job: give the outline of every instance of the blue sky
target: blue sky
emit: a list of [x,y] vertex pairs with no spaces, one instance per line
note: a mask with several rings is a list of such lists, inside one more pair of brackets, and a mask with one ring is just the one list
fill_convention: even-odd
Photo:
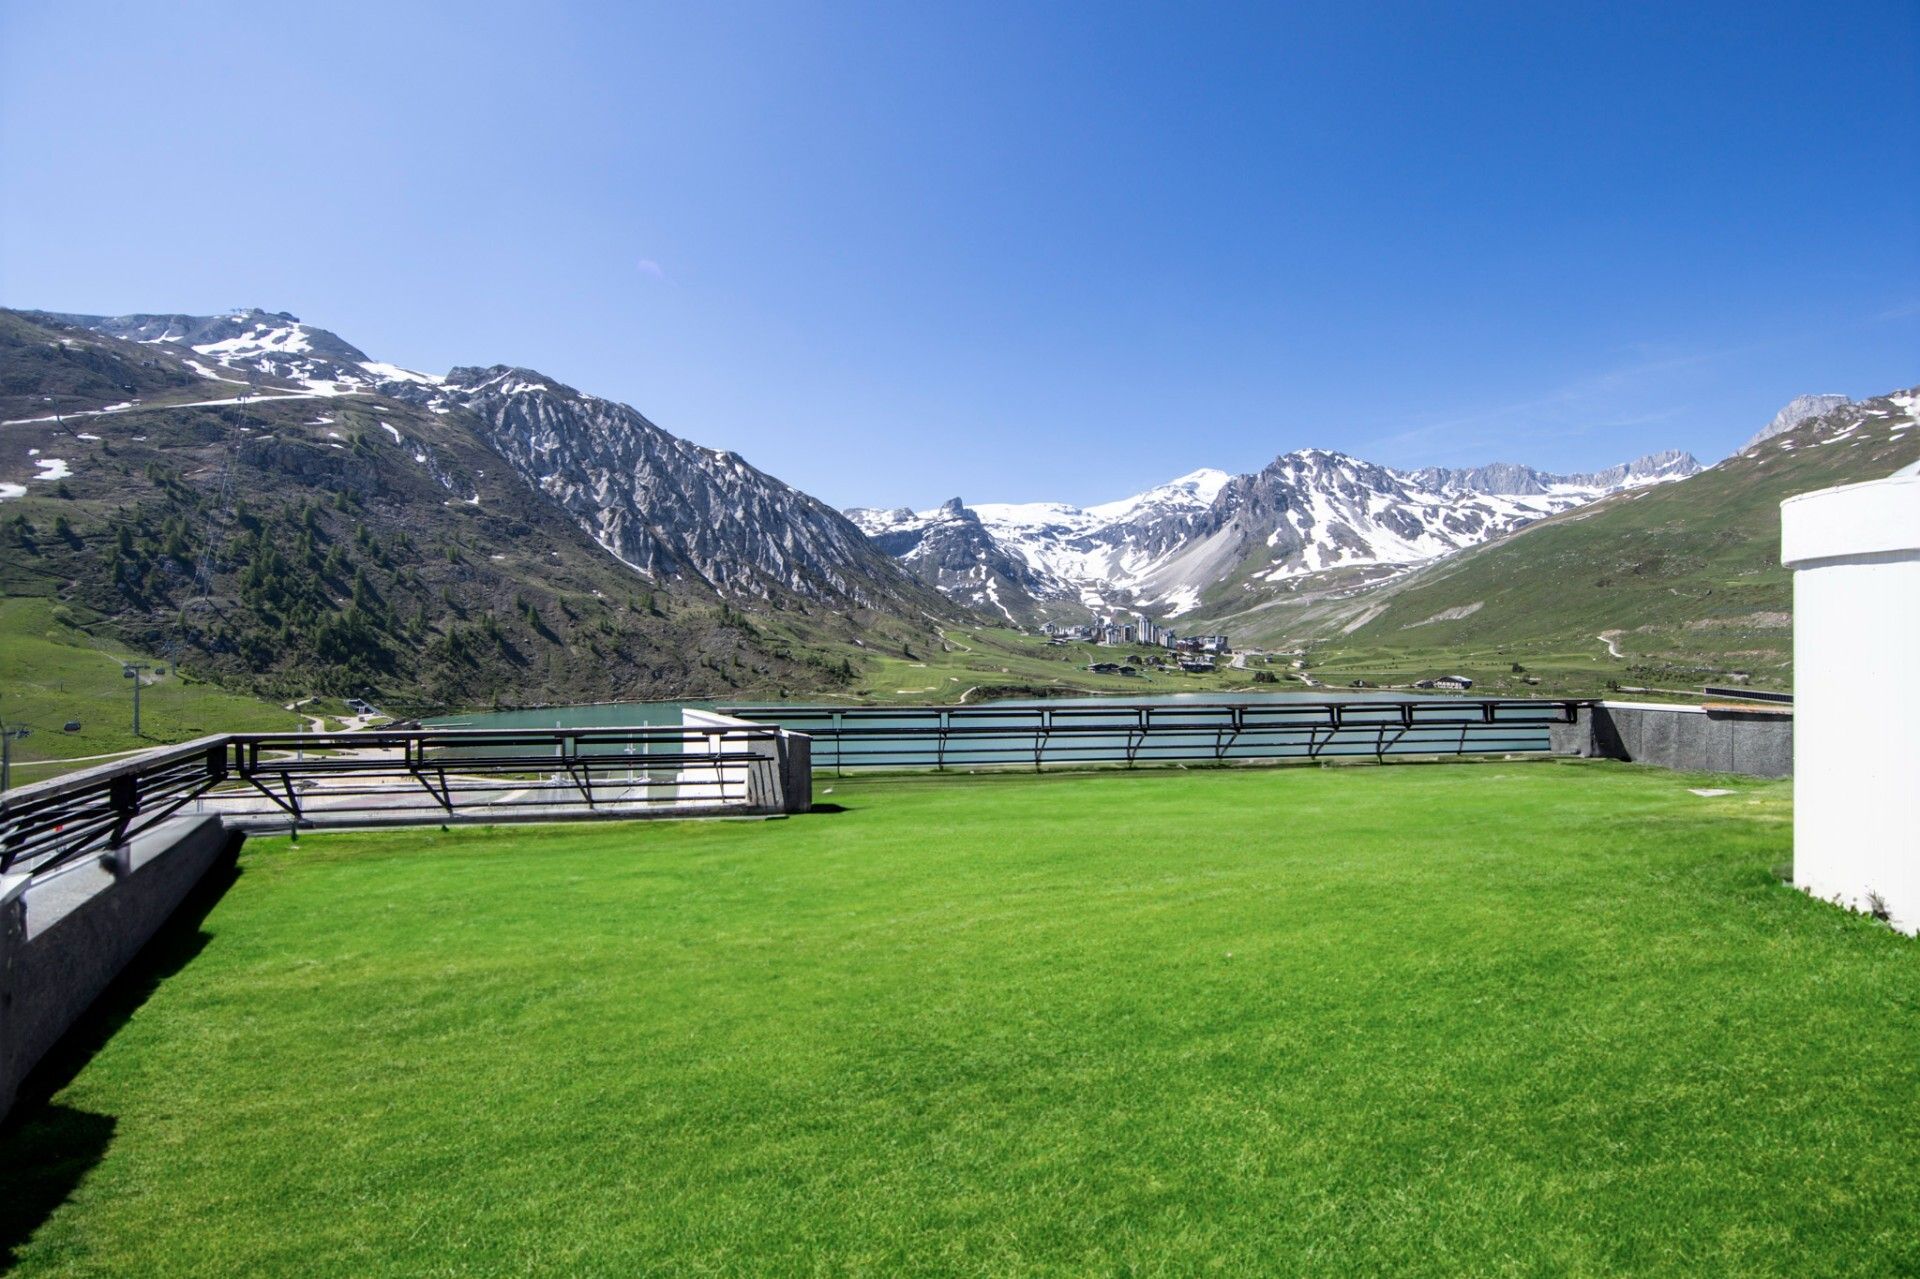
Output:
[[1915,4],[1739,5],[887,6],[87,5],[0,0],[0,304],[86,311],[288,309],[393,362],[439,372],[456,363],[516,362],[635,405],[676,434],[727,449],[838,505],[1003,500],[1104,501],[1203,465],[1246,471],[1293,447],[1335,447],[1395,466],[1511,460],[1578,470],[1671,445],[1724,456],[1797,392],[1873,393],[1920,382],[1920,15]]

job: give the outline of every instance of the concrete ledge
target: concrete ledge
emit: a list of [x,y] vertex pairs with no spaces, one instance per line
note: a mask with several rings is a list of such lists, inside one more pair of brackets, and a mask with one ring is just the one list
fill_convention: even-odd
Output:
[[[812,806],[811,739],[806,735],[730,715],[693,708],[682,709],[682,724],[689,728],[746,728],[766,730],[770,738],[747,742],[725,739],[715,741],[718,750],[749,757],[748,805],[751,811],[765,813],[806,813]],[[681,795],[701,797],[713,789],[696,778],[679,786]]]
[[1773,779],[1793,775],[1793,719],[1790,711],[1772,707],[1733,708],[1607,701],[1579,711],[1575,724],[1553,726],[1549,734],[1554,754],[1622,760],[1687,771],[1718,772]]
[[0,1119],[11,1109],[22,1080],[132,960],[213,866],[232,855],[244,837],[228,830],[216,816],[200,816],[165,822],[108,854],[32,880],[19,878],[0,892]]

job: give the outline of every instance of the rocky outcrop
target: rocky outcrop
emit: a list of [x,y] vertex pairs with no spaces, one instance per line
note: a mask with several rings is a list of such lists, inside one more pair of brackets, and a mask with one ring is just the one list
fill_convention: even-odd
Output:
[[1849,397],[1839,394],[1810,394],[1795,397],[1779,410],[1768,424],[1739,450],[1744,453],[1769,440],[1793,430],[1804,422],[1848,406],[1852,403]]
[[527,369],[496,366],[454,369],[434,395],[473,416],[486,442],[530,484],[567,511],[607,550],[649,577],[694,577],[725,593],[762,596],[781,589],[823,601],[874,606],[890,596],[900,603],[923,605],[929,600],[904,582],[897,566],[840,513],[757,469],[733,453],[700,447],[667,432],[630,407],[585,394]]

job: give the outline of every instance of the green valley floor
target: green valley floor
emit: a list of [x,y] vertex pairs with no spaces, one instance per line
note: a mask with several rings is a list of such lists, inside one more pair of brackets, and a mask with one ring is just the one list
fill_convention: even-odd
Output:
[[120,991],[0,1138],[0,1252],[24,1275],[1505,1274],[1891,1274],[1920,1270],[1920,944],[1788,889],[1789,786],[1692,777],[1610,764],[1542,761],[820,781],[821,812],[787,820],[346,834],[251,842],[225,895],[152,948],[142,989]]

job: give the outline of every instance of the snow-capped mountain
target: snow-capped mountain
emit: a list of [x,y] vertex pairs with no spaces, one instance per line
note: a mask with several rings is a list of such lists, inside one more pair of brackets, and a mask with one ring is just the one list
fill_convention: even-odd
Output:
[[[907,570],[956,601],[1018,624],[1030,619],[1035,601],[1059,593],[1064,585],[1013,552],[985,527],[979,514],[955,497],[932,511],[919,514],[904,508],[891,511],[856,509],[846,513],[879,550],[898,560]],[[1019,606],[1018,615],[1009,606]]]
[[1470,469],[1424,468],[1407,474],[1425,488],[1441,491],[1459,491],[1518,496],[1546,496],[1556,494],[1600,494],[1682,478],[1700,471],[1698,460],[1682,450],[1667,450],[1596,472],[1557,476],[1515,463],[1497,463]]
[[1340,570],[1391,571],[1425,563],[1623,489],[1683,478],[1702,469],[1690,454],[1659,453],[1591,474],[1557,475],[1515,464],[1399,472],[1328,450],[1310,449],[1284,454],[1257,474],[1237,476],[1205,469],[1120,501],[1085,508],[1055,503],[963,505],[958,498],[933,511],[855,509],[848,515],[912,572],[962,602],[1027,619],[1065,604],[1097,611],[1138,608],[1171,618],[1195,612],[1207,596],[1238,585],[1243,592]]
[[421,379],[425,376],[379,363],[331,332],[304,324],[291,314],[249,308],[222,315],[142,314],[114,317],[53,313],[52,318],[114,337],[146,344],[164,344],[180,353],[186,365],[211,381],[274,379],[322,394],[371,388],[391,378]]
[[[464,422],[529,485],[564,510],[605,549],[646,577],[695,579],[726,595],[763,598],[785,591],[838,605],[893,608],[911,616],[952,611],[876,548],[840,513],[725,452],[698,446],[664,431],[632,408],[573,389],[532,370],[502,366],[457,368],[441,377],[374,360],[336,335],[286,314],[250,309],[222,315],[51,316],[55,320],[168,351],[208,382],[273,382],[262,389],[322,397],[379,394]],[[431,471],[437,465],[431,448],[412,452],[413,462]],[[380,424],[402,444],[398,427]]]
[[[856,604],[889,600],[925,609],[934,598],[906,586],[909,574],[957,602],[1022,624],[1046,615],[1138,607],[1172,618],[1194,613],[1204,602],[1340,571],[1379,576],[1432,560],[1613,492],[1683,477],[1700,469],[1689,454],[1663,452],[1593,474],[1554,475],[1516,464],[1397,472],[1323,449],[1289,453],[1252,476],[1202,469],[1126,499],[1087,507],[1058,503],[948,503],[930,512],[853,509],[846,518],[730,454],[696,446],[657,427],[631,408],[572,389],[536,372],[500,365],[429,375],[375,360],[351,343],[286,313],[248,309],[220,315],[55,316],[108,335],[169,350],[200,378],[310,396],[383,395],[444,415],[457,413],[529,485],[565,510],[608,551],[647,576],[694,577],[724,593],[763,597],[779,591]],[[431,449],[415,458],[431,469]]]
[[1128,498],[1085,508],[1063,503],[985,504],[968,507],[958,497],[929,512],[856,508],[847,513],[881,548],[902,561],[913,573],[961,602],[1016,620],[1030,620],[1044,603],[1069,602],[1091,608],[1102,607],[1118,585],[1140,574],[1187,539],[1196,520],[1207,510],[1229,475],[1205,468]]

